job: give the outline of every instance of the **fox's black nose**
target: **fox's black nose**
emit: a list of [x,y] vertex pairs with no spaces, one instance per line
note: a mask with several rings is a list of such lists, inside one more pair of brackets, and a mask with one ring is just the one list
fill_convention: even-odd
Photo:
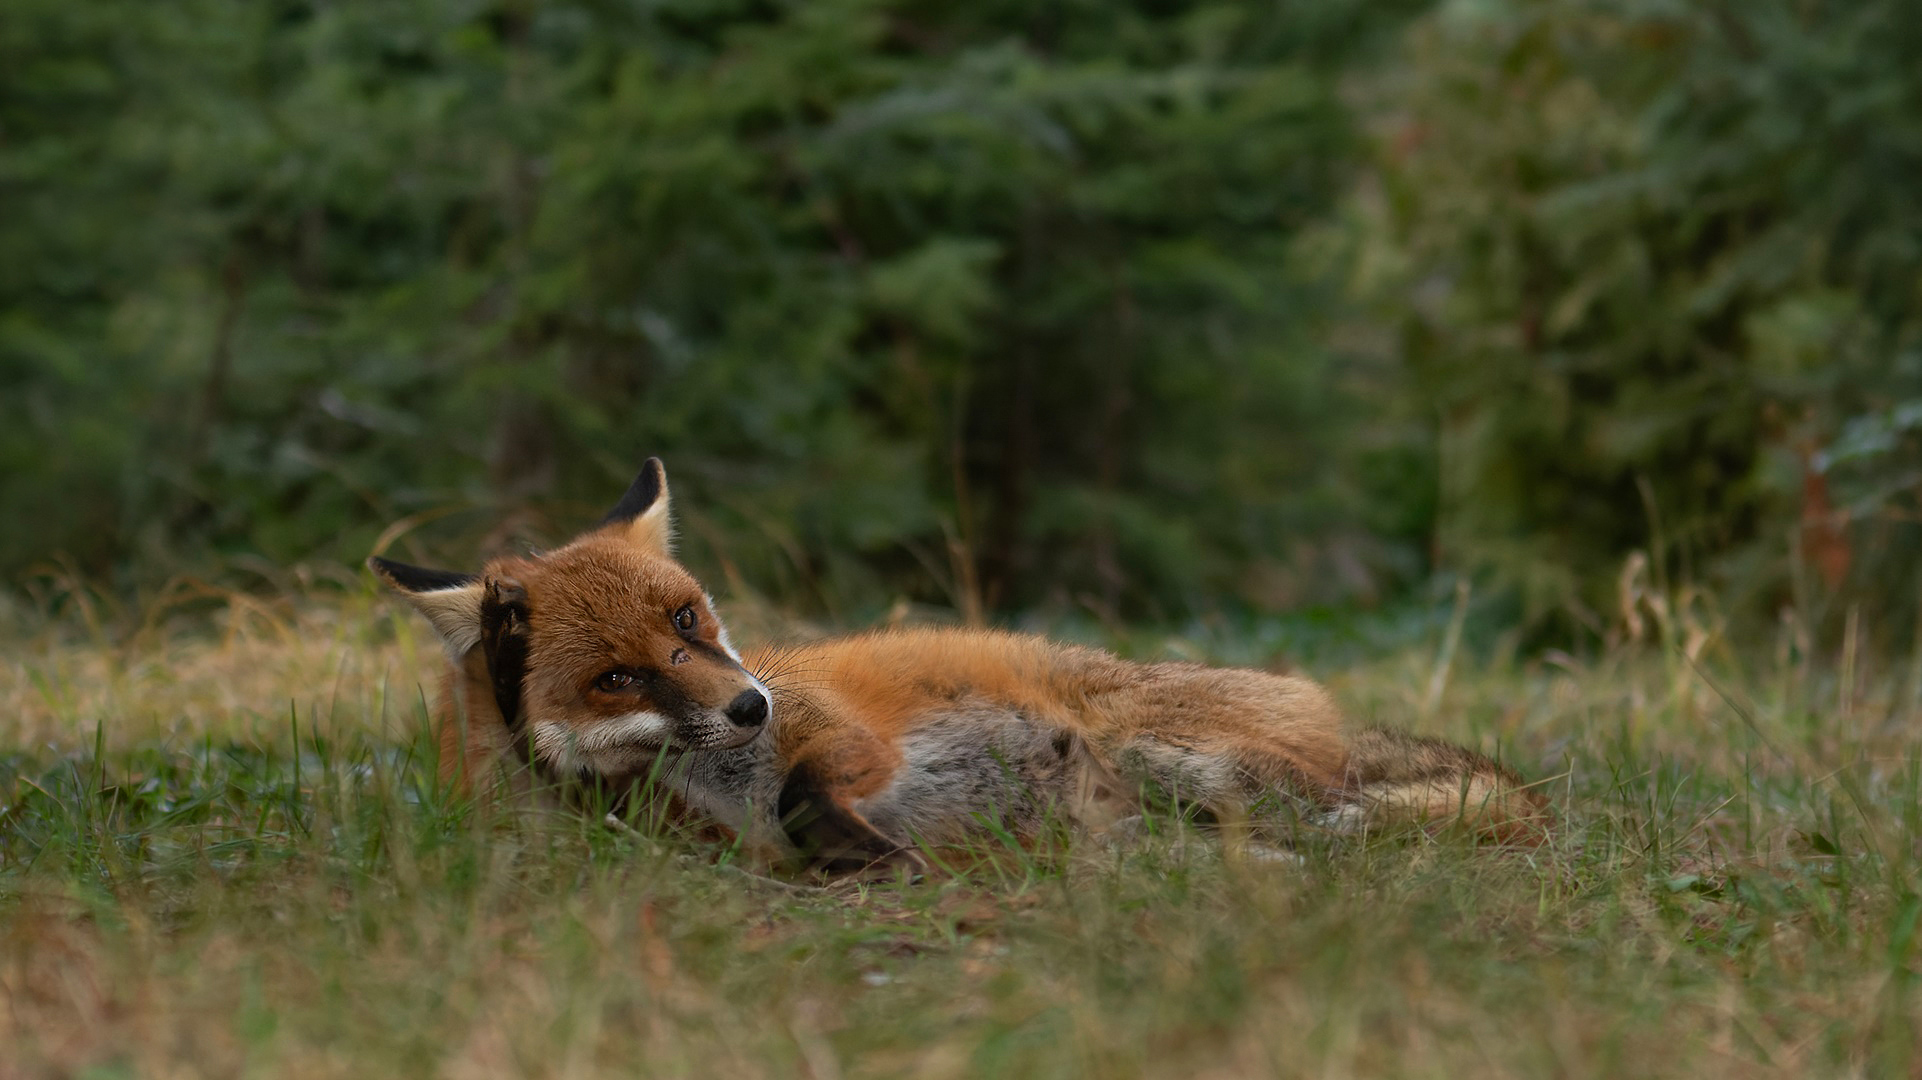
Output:
[[761,726],[767,721],[769,709],[767,700],[764,694],[754,688],[741,692],[725,709],[724,713],[735,726],[743,728],[753,728]]

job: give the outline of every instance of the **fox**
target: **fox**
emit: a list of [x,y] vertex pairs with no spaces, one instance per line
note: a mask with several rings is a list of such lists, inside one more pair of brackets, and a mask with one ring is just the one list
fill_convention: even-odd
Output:
[[710,828],[766,861],[834,874],[928,864],[922,853],[997,829],[1028,844],[1061,823],[1100,831],[1161,803],[1207,823],[1291,820],[1347,831],[1399,824],[1468,830],[1480,839],[1534,843],[1546,836],[1549,803],[1513,770],[1469,748],[1387,727],[1350,730],[1330,693],[1309,677],[1180,662],[1132,662],[1098,648],[1001,630],[928,626],[883,629],[806,643],[737,650],[707,590],[676,558],[670,495],[664,464],[652,457],[600,523],[550,552],[492,558],[475,574],[426,569],[374,556],[367,563],[380,581],[428,619],[447,657],[435,713],[443,781],[473,795],[494,777],[521,794],[598,791],[616,802],[645,788],[678,820]]

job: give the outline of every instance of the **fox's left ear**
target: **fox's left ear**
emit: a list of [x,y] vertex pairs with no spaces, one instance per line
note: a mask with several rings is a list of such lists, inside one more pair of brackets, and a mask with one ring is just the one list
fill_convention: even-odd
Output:
[[659,458],[650,457],[625,494],[603,520],[602,527],[617,530],[631,543],[653,554],[672,557],[673,529],[670,514],[670,497],[664,466]]
[[375,556],[368,559],[367,565],[387,586],[399,594],[430,620],[451,658],[457,661],[481,641],[481,606],[484,590],[481,577],[422,568]]

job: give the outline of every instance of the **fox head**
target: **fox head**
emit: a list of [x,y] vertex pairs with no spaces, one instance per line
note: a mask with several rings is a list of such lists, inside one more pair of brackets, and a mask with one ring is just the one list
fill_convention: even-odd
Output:
[[550,553],[492,559],[477,576],[429,570],[374,557],[368,563],[377,576],[428,618],[457,667],[479,649],[486,661],[504,722],[523,737],[530,757],[565,774],[614,776],[642,771],[664,750],[718,750],[742,746],[754,739],[770,717],[771,701],[766,687],[745,669],[703,587],[673,558],[669,492],[663,464],[651,457],[621,500],[599,525]]

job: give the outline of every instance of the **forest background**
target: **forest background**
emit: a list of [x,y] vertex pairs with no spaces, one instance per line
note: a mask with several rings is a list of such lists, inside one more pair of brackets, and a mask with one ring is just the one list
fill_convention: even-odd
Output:
[[[0,1077],[1325,1077],[1922,1076],[1922,2],[1867,0],[7,0],[0,4]],[[921,881],[763,876],[725,840],[657,820],[491,813],[439,781],[427,710],[441,655],[425,622],[377,592],[365,555],[471,570],[486,553],[556,543],[597,518],[651,454],[668,462],[685,554],[745,643],[894,621],[980,621],[1056,634],[1128,656],[1312,672],[1356,723],[1385,722],[1496,754],[1551,799],[1556,822],[1541,845],[1475,845],[1457,831],[1339,837],[1304,827],[1268,850],[1155,808],[1127,835],[1014,837],[993,821]]]
[[1532,644],[1599,649],[1636,621],[1629,595],[1649,582],[1733,640],[1828,635],[1859,614],[1885,648],[1912,645],[1922,464],[1922,6],[1896,0],[1450,0],[917,2],[719,0],[11,1],[0,39],[0,581],[48,605],[81,580],[147,596],[185,579],[233,587],[367,588],[357,563],[376,547],[415,561],[469,567],[478,552],[558,539],[592,518],[650,453],[670,463],[691,562],[725,591],[751,590],[790,610],[859,623],[907,601],[994,620],[1025,611],[1119,620],[1434,607],[1454,580],[1474,582],[1476,621]]

